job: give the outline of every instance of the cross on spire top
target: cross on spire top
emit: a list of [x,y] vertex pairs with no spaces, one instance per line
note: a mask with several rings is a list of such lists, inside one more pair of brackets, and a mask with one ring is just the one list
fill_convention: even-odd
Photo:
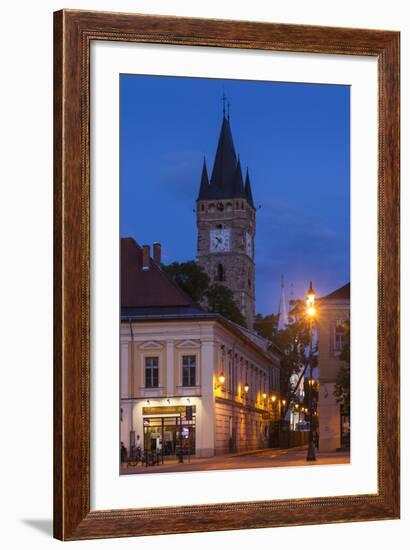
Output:
[[221,100],[223,105],[223,115],[225,119],[226,109],[226,104],[227,98],[224,91],[223,92]]

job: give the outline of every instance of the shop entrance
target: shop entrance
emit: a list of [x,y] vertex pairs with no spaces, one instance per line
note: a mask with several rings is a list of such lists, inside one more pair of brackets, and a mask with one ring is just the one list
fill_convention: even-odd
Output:
[[181,449],[183,455],[195,455],[195,443],[196,419],[195,414],[190,421],[181,416],[144,417],[143,421],[144,429],[144,449],[149,452],[160,454],[165,460],[175,458],[180,455]]

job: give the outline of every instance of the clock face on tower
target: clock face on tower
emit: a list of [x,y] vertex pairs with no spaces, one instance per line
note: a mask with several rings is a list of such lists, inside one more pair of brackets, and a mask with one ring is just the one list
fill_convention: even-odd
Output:
[[210,232],[210,252],[229,252],[230,246],[230,229],[211,229]]

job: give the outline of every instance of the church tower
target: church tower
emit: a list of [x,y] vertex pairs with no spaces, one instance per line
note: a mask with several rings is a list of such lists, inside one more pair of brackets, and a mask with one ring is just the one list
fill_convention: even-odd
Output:
[[211,284],[216,283],[224,285],[231,289],[236,303],[246,320],[247,328],[253,329],[255,310],[255,266],[254,257],[255,221],[255,212],[248,169],[244,183],[240,160],[235,151],[229,119],[224,107],[222,125],[210,181],[209,179],[205,159],[203,166],[196,211],[198,236],[197,245],[197,260],[210,277]]

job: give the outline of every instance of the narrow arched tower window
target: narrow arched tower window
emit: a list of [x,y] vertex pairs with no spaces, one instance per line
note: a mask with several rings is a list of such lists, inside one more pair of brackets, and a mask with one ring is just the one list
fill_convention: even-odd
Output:
[[217,266],[217,281],[221,282],[225,281],[225,271],[224,267],[220,262]]

